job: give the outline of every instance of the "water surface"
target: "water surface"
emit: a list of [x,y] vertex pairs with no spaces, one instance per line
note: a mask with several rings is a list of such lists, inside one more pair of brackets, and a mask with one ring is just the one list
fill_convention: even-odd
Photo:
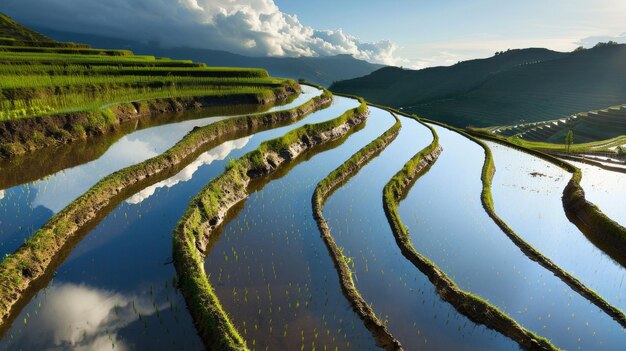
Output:
[[[314,113],[294,124],[226,142],[206,152],[179,173],[163,183],[170,185],[157,187],[146,193],[140,192],[119,205],[110,213],[81,241],[58,269],[54,279],[45,290],[38,293],[19,314],[0,342],[0,349],[48,350],[73,348],[130,350],[203,350],[181,294],[173,288],[176,274],[172,263],[172,232],[192,198],[212,179],[221,173],[230,158],[237,158],[257,148],[262,141],[277,137],[306,123],[318,123],[334,118],[359,104],[355,100],[337,97],[329,108]],[[67,318],[51,318],[50,316],[64,314],[68,309]],[[82,299],[89,303],[73,304]],[[95,310],[96,317],[89,316]]]
[[[411,240],[417,251],[429,258],[463,289],[484,298],[516,320],[523,326],[549,339],[558,347],[570,350],[621,350],[626,336],[621,326],[542,267],[529,259],[517,248],[484,211],[480,199],[482,184],[480,177],[485,154],[482,148],[465,137],[440,127],[436,127],[444,151],[428,173],[418,180],[404,201],[400,205],[399,212],[410,233]],[[522,208],[519,200],[514,197],[503,198],[495,196],[496,212],[500,214],[501,204],[508,203],[518,214]],[[518,171],[505,179],[516,184],[523,178]],[[526,222],[521,226],[514,223],[513,228],[528,228],[530,219],[526,218]],[[563,253],[571,255],[573,251],[563,250],[563,246],[554,246]]]
[[371,304],[377,316],[388,323],[389,330],[402,344],[406,350],[451,350],[460,349],[483,350],[514,350],[519,349],[514,342],[493,331],[477,325],[458,313],[451,305],[441,300],[429,280],[410,262],[404,257],[397,245],[383,209],[382,191],[385,185],[406,162],[432,141],[432,134],[427,128],[408,118],[402,118],[402,129],[395,141],[329,198],[323,210],[337,244],[354,262],[353,269],[356,287],[367,302]]
[[[187,120],[140,130],[123,136],[110,146],[103,154],[93,161],[55,173],[42,179],[3,190],[0,199],[0,255],[13,252],[54,214],[61,210],[107,175],[119,170],[159,155],[173,146],[195,127],[205,126],[219,121],[235,117],[236,116],[221,116]],[[299,105],[320,94],[321,90],[303,84],[303,93],[289,104],[275,107],[271,110],[291,109],[293,104]]]
[[610,171],[594,166],[578,162],[574,162],[568,161],[582,170],[583,176],[581,183],[584,190],[587,200],[595,204],[609,217],[620,224],[626,227],[626,207],[624,206],[626,197],[626,174],[624,173]]
[[[493,152],[496,169],[492,189],[496,211],[519,235],[562,268],[577,278],[584,284],[598,293],[610,303],[621,309],[626,311],[626,287],[624,283],[626,276],[626,269],[606,255],[584,236],[566,217],[561,199],[563,190],[571,177],[571,174],[548,162],[499,144],[488,142]],[[596,177],[583,168],[583,184],[587,198],[591,201],[598,200],[615,214],[619,204],[619,176],[611,177],[612,172],[604,171],[607,178]],[[605,180],[615,181],[615,198],[603,194],[612,183]]]
[[372,113],[364,128],[351,136],[342,144],[322,153],[316,153],[289,170],[274,176],[269,183],[256,184],[257,189],[244,204],[239,207],[234,218],[215,237],[205,264],[206,271],[224,308],[252,349],[287,350],[309,349],[370,350],[377,349],[374,339],[342,295],[336,271],[312,215],[311,198],[317,183],[354,153],[388,129],[395,122],[388,112],[370,107]]

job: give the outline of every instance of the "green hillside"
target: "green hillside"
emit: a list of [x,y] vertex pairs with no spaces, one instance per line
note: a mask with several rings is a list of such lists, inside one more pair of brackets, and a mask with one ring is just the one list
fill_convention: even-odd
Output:
[[55,42],[16,23],[6,16],[0,14],[0,108],[0,121],[72,112],[96,110],[117,103],[164,98],[195,97],[257,96],[259,101],[273,96],[278,89],[296,85],[290,80],[271,78],[264,69],[208,67],[202,63],[196,63],[189,60],[174,60],[145,55],[135,55],[128,50],[93,49],[85,45]]
[[378,103],[392,105],[407,111],[462,127],[470,125],[480,127],[512,124],[561,118],[578,112],[604,108],[626,102],[626,45],[605,45],[596,48],[567,54],[557,53],[542,49],[513,50],[488,59],[468,61],[449,67],[439,67],[415,71],[395,69],[383,69],[365,77],[337,83],[331,87],[334,91],[356,94]]

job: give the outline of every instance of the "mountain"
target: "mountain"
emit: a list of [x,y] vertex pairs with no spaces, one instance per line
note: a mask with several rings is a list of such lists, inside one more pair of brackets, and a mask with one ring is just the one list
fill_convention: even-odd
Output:
[[486,59],[473,60],[446,67],[438,67],[419,70],[404,70],[397,68],[384,68],[364,77],[335,83],[331,87],[333,91],[360,95],[373,102],[394,106],[425,117],[442,121],[459,127],[499,125],[558,118],[582,111],[598,109],[626,103],[626,45],[600,45],[592,49],[563,53],[542,49],[511,50]]
[[173,48],[165,48],[154,42],[140,42],[103,36],[65,32],[34,26],[37,30],[59,41],[85,43],[94,47],[105,48],[127,49],[139,54],[162,56],[174,59],[190,59],[194,61],[205,63],[212,66],[247,67],[265,68],[273,76],[298,79],[302,78],[308,81],[325,86],[329,86],[335,81],[354,78],[369,74],[385,66],[356,59],[349,55],[340,55],[324,57],[252,57],[235,54],[224,51],[183,47]]

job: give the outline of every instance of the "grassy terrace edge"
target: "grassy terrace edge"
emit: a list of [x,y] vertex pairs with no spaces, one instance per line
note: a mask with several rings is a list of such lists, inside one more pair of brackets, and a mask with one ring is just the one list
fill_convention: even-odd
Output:
[[440,123],[441,126],[452,130],[463,135],[477,144],[484,150],[485,156],[485,161],[483,165],[481,177],[483,185],[481,195],[481,199],[484,209],[496,224],[523,253],[532,260],[538,263],[543,267],[551,272],[580,295],[588,300],[601,309],[615,320],[624,328],[626,328],[626,316],[623,311],[612,305],[594,291],[586,286],[576,278],[561,268],[539,251],[525,241],[503,220],[497,215],[493,201],[492,190],[492,181],[496,171],[496,168],[491,150],[483,141],[463,131],[454,129]]
[[322,95],[315,97],[298,107],[288,110],[233,118],[216,122],[207,126],[194,129],[169,150],[155,157],[113,173],[103,178],[89,190],[56,214],[11,255],[7,255],[0,264],[0,330],[4,326],[30,293],[35,291],[51,278],[51,273],[62,261],[67,253],[84,230],[88,228],[115,205],[125,199],[125,195],[129,195],[173,175],[198,156],[204,149],[216,145],[224,137],[239,137],[238,132],[255,132],[294,122],[317,110],[329,106],[332,101],[332,94],[325,90]]
[[424,124],[433,134],[433,142],[417,154],[388,182],[383,191],[383,201],[385,212],[397,242],[404,256],[426,275],[436,289],[441,298],[451,304],[460,312],[476,323],[482,324],[510,338],[516,342],[523,348],[529,350],[558,350],[552,343],[520,325],[513,319],[485,300],[477,296],[460,289],[449,277],[430,260],[417,252],[410,241],[408,231],[401,219],[398,212],[398,206],[416,180],[435,162],[442,150],[439,144],[439,137],[432,127]]
[[373,310],[359,292],[352,277],[352,272],[341,249],[337,245],[332,236],[331,231],[323,215],[323,208],[324,204],[334,191],[356,174],[371,160],[383,151],[399,134],[401,127],[401,121],[394,115],[396,122],[385,132],[360,150],[318,183],[312,198],[313,215],[316,221],[322,237],[333,260],[338,273],[342,289],[353,309],[364,322],[377,341],[377,345],[388,350],[403,350],[401,344],[388,330],[386,326],[376,315]]
[[305,125],[278,138],[264,142],[255,150],[230,163],[226,171],[206,185],[191,202],[176,228],[173,239],[173,257],[181,289],[198,331],[206,347],[212,350],[247,350],[246,344],[222,307],[204,271],[204,257],[211,234],[224,220],[228,211],[235,205],[248,197],[248,186],[251,180],[268,176],[306,151],[344,136],[356,126],[361,125],[367,119],[367,105],[361,100],[360,106],[351,110],[332,120],[312,125]]
[[81,111],[45,116],[4,121],[0,121],[0,157],[10,158],[61,144],[68,144],[78,140],[85,140],[92,137],[105,134],[116,129],[123,123],[156,113],[171,112],[178,112],[186,110],[197,110],[218,105],[233,104],[266,104],[286,99],[299,91],[299,86],[293,81],[287,80],[283,86],[252,93],[247,93],[223,95],[199,95],[149,99],[131,102],[124,102],[116,103],[94,111]]
[[581,185],[582,171],[570,163],[548,154],[513,143],[506,139],[475,130],[468,130],[469,133],[477,137],[496,142],[540,158],[557,166],[573,174],[563,192],[562,200],[566,215],[592,243],[621,265],[626,267],[626,228],[605,215],[596,205],[586,200],[584,191]]

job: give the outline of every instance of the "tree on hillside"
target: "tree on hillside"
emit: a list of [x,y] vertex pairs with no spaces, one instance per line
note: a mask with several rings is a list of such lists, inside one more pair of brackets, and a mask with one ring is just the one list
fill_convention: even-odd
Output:
[[565,140],[565,142],[567,146],[567,153],[570,153],[571,146],[574,142],[574,138],[573,131],[570,129],[567,134]]
[[611,46],[616,46],[620,44],[615,41],[610,41],[606,42],[599,42],[593,47],[595,48]]

